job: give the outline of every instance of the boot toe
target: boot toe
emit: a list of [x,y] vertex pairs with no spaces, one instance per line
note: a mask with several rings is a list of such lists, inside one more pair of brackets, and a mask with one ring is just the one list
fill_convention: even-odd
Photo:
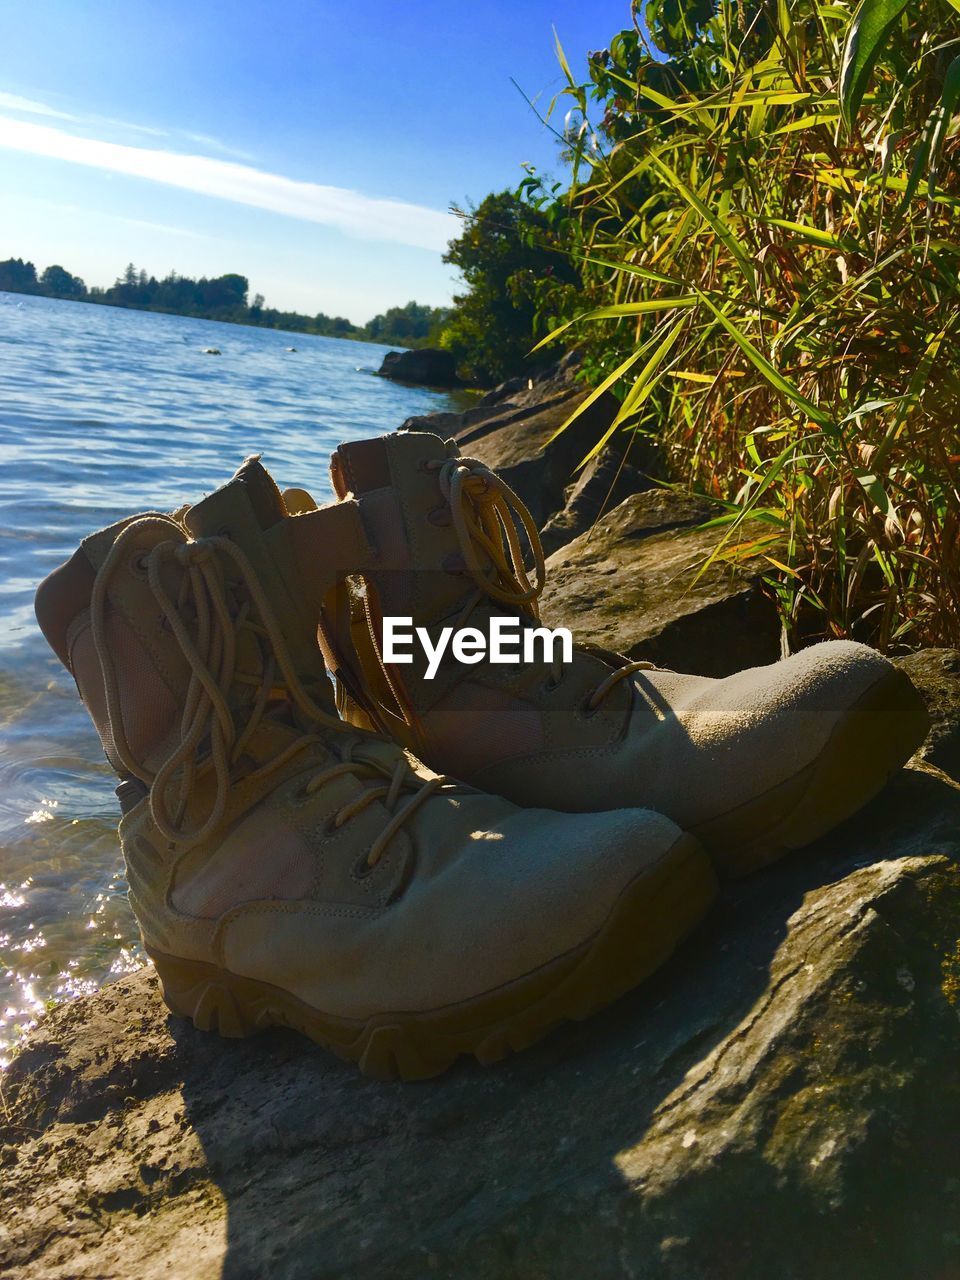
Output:
[[[767,865],[789,849],[804,846],[859,810],[905,762],[922,742],[930,722],[924,704],[907,677],[881,655],[864,645],[838,640],[814,646],[768,668],[730,678],[741,686],[742,710],[739,749],[732,762],[740,773],[740,802],[695,827],[699,835],[717,856],[722,870],[733,876]],[[743,796],[743,781],[752,782],[752,794]]]

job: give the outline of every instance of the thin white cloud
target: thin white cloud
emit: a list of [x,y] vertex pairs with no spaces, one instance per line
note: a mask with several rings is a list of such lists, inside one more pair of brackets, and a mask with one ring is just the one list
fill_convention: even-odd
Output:
[[[0,90],[0,109],[18,113],[59,119],[82,125],[109,125],[123,130],[161,138],[170,136],[168,131],[100,115],[78,114],[58,109],[39,101]],[[215,139],[205,138],[204,140],[215,146],[219,145]],[[185,135],[199,141],[199,136]]]
[[169,130],[95,114],[69,112],[49,105],[40,101],[5,91],[0,91],[0,109],[17,113],[59,119],[83,126],[106,126],[126,132],[158,138],[172,139],[178,136],[207,150],[242,161],[252,162],[254,158],[251,154],[234,147],[209,134]]
[[78,121],[78,117],[69,113],[51,107],[43,103],[0,90],[0,109],[13,111],[71,121]]
[[111,126],[123,130],[158,138],[167,138],[171,136],[167,130],[120,120],[111,117],[89,116],[76,117],[77,122],[84,125],[97,125],[101,124]]
[[0,147],[132,176],[309,221],[334,227],[349,235],[441,251],[460,228],[454,215],[400,201],[369,197],[349,189],[291,179],[246,165],[204,156],[134,146],[77,136],[57,127],[0,115]]
[[224,143],[217,138],[208,134],[186,133],[182,135],[189,141],[211,150],[217,151],[224,155],[247,162],[253,161],[254,157],[249,153]]

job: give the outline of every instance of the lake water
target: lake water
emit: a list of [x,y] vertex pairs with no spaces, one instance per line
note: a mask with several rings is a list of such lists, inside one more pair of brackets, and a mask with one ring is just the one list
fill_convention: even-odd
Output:
[[[141,963],[136,926],[126,901],[112,775],[71,679],[48,648],[34,621],[32,601],[37,582],[75,550],[81,538],[125,515],[148,509],[173,509],[224,483],[247,454],[259,451],[281,486],[298,484],[329,501],[327,461],[338,442],[390,431],[408,416],[453,407],[447,394],[397,385],[372,376],[388,347],[0,293],[0,975],[0,1066],[11,1043],[47,1002],[84,992]],[[207,347],[219,348],[221,356],[202,355]]]

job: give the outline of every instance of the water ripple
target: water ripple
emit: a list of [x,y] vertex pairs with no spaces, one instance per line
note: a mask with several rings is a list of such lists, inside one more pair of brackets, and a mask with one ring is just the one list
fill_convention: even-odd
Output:
[[[308,487],[321,501],[330,499],[327,458],[339,441],[391,430],[408,416],[452,407],[448,396],[371,377],[386,348],[343,341],[0,293],[0,842],[0,1055],[48,1002],[86,991],[139,963],[139,938],[125,896],[112,776],[71,680],[48,649],[34,622],[32,598],[39,579],[73,552],[83,536],[125,515],[145,509],[171,510],[221,485],[246,455],[260,452],[280,484]],[[220,349],[219,358],[201,354],[206,346]]]

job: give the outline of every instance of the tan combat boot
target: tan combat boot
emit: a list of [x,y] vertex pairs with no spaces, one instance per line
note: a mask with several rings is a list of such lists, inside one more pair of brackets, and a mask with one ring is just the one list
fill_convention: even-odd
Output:
[[[519,802],[581,812],[633,805],[650,806],[700,836],[725,874],[744,874],[813,839],[858,810],[909,757],[925,736],[928,718],[921,699],[905,676],[869,647],[845,641],[820,644],[773,665],[718,679],[676,674],[596,649],[578,648],[570,662],[463,665],[448,654],[431,680],[422,649],[414,643],[410,665],[384,661],[383,616],[411,617],[435,646],[441,627],[471,625],[487,635],[494,619],[511,616],[532,629],[543,580],[543,560],[535,527],[525,507],[495,474],[431,434],[409,432],[339,447],[330,464],[341,507],[353,508],[375,549],[374,558],[357,567],[363,584],[324,616],[323,639],[331,669],[338,670],[341,709],[351,720],[389,733],[427,763]],[[520,551],[524,537],[534,552],[535,570],[529,577]]]
[[[73,675],[120,781],[121,835],[132,904],[171,1010],[230,1037],[273,1025],[293,1026],[376,1077],[430,1077],[464,1052],[488,1063],[532,1042],[561,1020],[584,1017],[630,988],[657,967],[706,910],[715,892],[715,875],[702,849],[665,817],[637,810],[574,816],[523,808],[438,778],[418,778],[397,745],[345,725],[337,716],[315,636],[321,594],[337,575],[309,517],[286,518],[277,489],[254,459],[226,486],[181,515],[182,523],[160,513],[137,516],[91,536],[37,591],[37,616],[50,643]],[[323,529],[345,555],[352,532],[345,524],[341,545],[327,520]]]

